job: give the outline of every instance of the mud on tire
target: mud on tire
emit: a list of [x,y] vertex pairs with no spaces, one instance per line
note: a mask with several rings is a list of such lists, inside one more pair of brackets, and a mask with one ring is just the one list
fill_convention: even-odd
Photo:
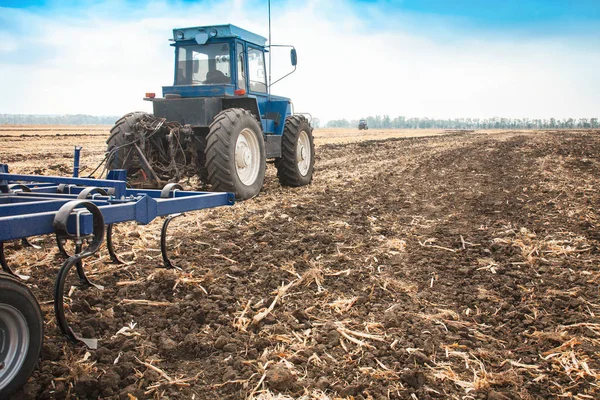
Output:
[[140,137],[140,132],[136,130],[136,124],[148,113],[137,111],[125,115],[118,120],[113,127],[107,140],[107,153],[110,154],[107,160],[107,165],[108,169],[126,169],[130,175],[137,171],[141,167],[131,158],[126,161],[127,155],[131,148],[126,145],[136,140]]
[[286,119],[282,141],[282,156],[274,161],[277,169],[277,175],[281,184],[285,186],[290,186],[297,187],[307,185],[312,181],[314,166],[314,155],[315,153],[312,129],[305,116],[301,115],[292,115]]

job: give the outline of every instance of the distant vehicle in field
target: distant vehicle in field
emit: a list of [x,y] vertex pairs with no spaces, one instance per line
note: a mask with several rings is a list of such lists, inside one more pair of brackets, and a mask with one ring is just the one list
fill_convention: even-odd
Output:
[[359,122],[358,127],[359,130],[367,130],[368,128],[368,127],[367,123],[365,119],[361,119]]

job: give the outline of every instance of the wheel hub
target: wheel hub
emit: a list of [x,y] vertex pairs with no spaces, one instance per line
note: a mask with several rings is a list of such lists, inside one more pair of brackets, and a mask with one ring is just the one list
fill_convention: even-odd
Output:
[[298,170],[302,176],[306,176],[310,168],[312,155],[311,153],[310,140],[308,135],[306,131],[301,131],[298,137],[296,149],[296,159]]
[[236,151],[236,164],[238,168],[245,168],[251,164],[252,160],[252,156],[251,151],[248,147],[247,142],[238,143]]
[[24,316],[15,308],[7,304],[1,304],[0,309],[0,390],[7,386],[17,374],[25,361],[30,340],[28,327]]
[[306,148],[302,145],[299,144],[298,158],[297,161],[300,162],[306,159]]
[[257,179],[260,168],[261,157],[260,156],[260,149],[257,136],[252,130],[246,128],[241,131],[236,141],[235,154],[235,166],[238,177],[244,185],[249,186],[253,184]]

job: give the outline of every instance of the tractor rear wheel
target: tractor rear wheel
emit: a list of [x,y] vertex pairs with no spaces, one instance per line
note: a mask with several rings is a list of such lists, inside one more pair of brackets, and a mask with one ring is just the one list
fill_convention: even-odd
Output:
[[118,120],[110,131],[110,135],[107,141],[107,151],[109,154],[107,161],[107,166],[109,170],[116,169],[124,169],[128,171],[128,176],[134,173],[141,167],[135,163],[133,157],[127,158],[128,152],[132,149],[128,144],[140,138],[140,132],[136,129],[136,125],[147,113],[138,111],[127,114]]
[[296,187],[310,184],[313,175],[315,150],[312,129],[306,118],[302,115],[292,115],[286,119],[281,148],[283,155],[275,160],[275,165],[277,169],[277,175],[281,184],[287,186],[292,186]]
[[38,302],[26,286],[14,278],[2,273],[0,279],[0,398],[6,398],[25,383],[37,365],[42,347],[43,335],[43,321],[41,312]]
[[263,185],[266,166],[265,147],[261,129],[256,119],[248,110],[237,108],[223,110],[211,122],[205,150],[208,180],[214,191],[224,191],[233,192],[238,200],[243,200],[255,197],[260,191]]

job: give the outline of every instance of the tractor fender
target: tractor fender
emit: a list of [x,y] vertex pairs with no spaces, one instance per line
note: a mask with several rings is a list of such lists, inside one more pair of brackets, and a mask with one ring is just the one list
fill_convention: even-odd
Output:
[[252,97],[228,97],[222,99],[222,110],[234,108],[241,108],[250,111],[255,117],[262,126],[262,118],[259,109],[257,99]]

